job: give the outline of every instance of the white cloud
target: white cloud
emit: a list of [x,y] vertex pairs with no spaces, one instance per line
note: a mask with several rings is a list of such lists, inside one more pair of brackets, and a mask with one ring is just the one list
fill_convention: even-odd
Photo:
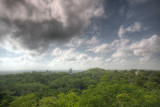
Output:
[[143,57],[139,60],[144,61],[150,59],[148,58],[156,54],[160,54],[160,37],[156,35],[152,35],[151,37],[147,39],[143,39],[139,41],[131,43],[128,39],[124,39],[116,40],[112,42],[111,46],[115,47],[115,49],[114,47],[115,51],[112,55],[113,58],[124,58],[130,56],[139,56]]
[[86,44],[92,45],[96,45],[100,42],[99,41],[96,36],[94,36],[89,40],[84,41],[86,42]]
[[97,9],[95,9],[94,14],[94,15],[98,17],[101,16],[106,17],[104,14],[104,9],[102,4],[98,5]]
[[102,44],[92,48],[86,50],[92,52],[99,54],[103,54],[104,55],[108,53],[114,52],[116,53],[113,53],[112,57],[114,58],[118,58],[126,56],[129,56],[130,53],[127,45],[128,45],[130,41],[127,39],[122,39],[118,40],[114,40],[111,44]]
[[113,52],[112,57],[115,58],[123,58],[127,57],[131,55],[131,52],[129,50],[125,49],[118,49],[114,54]]
[[151,56],[155,54],[160,54],[160,37],[156,35],[154,35],[152,36],[151,37],[147,39],[143,39],[140,41],[138,41],[130,45],[130,48],[133,52],[135,56],[148,56],[146,57]]
[[133,32],[140,31],[141,25],[139,22],[135,22],[134,24],[126,28],[126,31],[129,32]]
[[51,56],[59,56],[63,54],[63,52],[60,48],[56,48],[52,51]]
[[91,45],[96,45],[100,42],[99,41],[96,36],[91,37],[93,38],[86,38],[82,37],[84,38],[77,37],[73,38],[66,44],[64,45],[71,48],[76,48],[83,45],[87,46],[87,47]]
[[117,48],[115,49],[119,48],[122,48],[126,46],[130,41],[129,39],[120,39],[118,40],[114,40],[111,44],[111,46]]
[[75,49],[71,48],[67,50],[62,50],[59,48],[57,48],[52,51],[52,56],[56,56],[55,60],[56,59],[55,61],[78,61],[87,59],[89,57],[85,54],[82,54],[75,51]]
[[[59,51],[63,53],[62,54],[54,58],[53,57],[53,61],[52,61],[49,66],[55,69],[59,69],[61,68],[65,69],[69,69],[69,67],[72,67],[74,70],[74,68],[79,69],[86,69],[94,67],[104,67],[104,63],[103,65],[104,61],[102,60],[105,60],[101,57],[92,57],[87,54],[78,52],[75,49],[71,48],[67,50],[64,50],[60,49],[62,51]],[[59,50],[59,49],[55,49],[54,48],[53,53],[57,50]]]
[[115,51],[112,55],[112,58],[123,58],[127,57],[131,55],[131,53],[128,47],[130,40],[128,39],[122,39],[118,40],[114,40],[111,44],[111,47],[112,45]]
[[100,54],[105,54],[111,52],[113,50],[111,46],[108,44],[102,44],[100,45],[95,47],[87,50],[88,51],[89,51]]
[[114,52],[112,56],[114,58],[119,58],[127,56],[129,56],[130,52],[129,52],[128,48],[127,44],[128,46],[129,40],[127,39],[121,39],[119,40],[115,40],[110,44],[102,44],[98,46],[88,49],[87,51],[93,52],[99,54],[103,54],[104,55],[108,53]]
[[118,32],[118,36],[121,38],[124,38],[124,35],[127,33],[137,32],[140,31],[141,27],[141,24],[139,22],[135,22],[134,24],[126,28],[125,29],[123,25],[121,26],[120,27]]
[[124,25],[120,26],[120,28],[118,32],[118,36],[121,38],[123,38],[123,36],[125,32],[125,31],[123,27],[123,26]]
[[[159,55],[160,53],[160,37],[156,35],[152,35],[151,37],[147,39],[143,39],[139,41],[135,42],[132,43],[129,39],[122,39],[122,38],[118,40],[114,40],[111,44],[102,44],[98,46],[88,49],[87,51],[90,51],[98,54],[102,54],[104,55],[110,52],[111,54],[112,52],[111,58],[118,59],[128,58],[129,56],[134,57],[141,56],[140,61],[144,61],[149,60],[150,57],[155,55]],[[138,28],[136,28],[132,26],[127,29],[130,29],[129,31],[136,31],[134,30]],[[131,28],[135,28],[133,29],[131,30]]]
[[131,43],[128,39],[124,39],[116,40],[112,42],[111,46],[113,46],[115,51],[112,55],[112,58],[124,58],[130,56],[141,56],[140,61],[145,61],[147,60],[152,56],[156,54],[160,54],[160,37],[156,35],[152,35],[151,37],[147,39],[143,39],[139,41]]

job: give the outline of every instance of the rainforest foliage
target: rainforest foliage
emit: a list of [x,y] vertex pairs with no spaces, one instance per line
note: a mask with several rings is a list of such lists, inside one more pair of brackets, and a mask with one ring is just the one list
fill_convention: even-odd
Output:
[[95,68],[82,72],[70,74],[63,72],[58,73],[52,72],[37,72],[13,74],[4,75],[0,75],[0,107],[59,107],[160,107],[160,71],[145,71],[141,70],[139,71],[135,70],[125,71],[116,71],[106,70],[98,68]]

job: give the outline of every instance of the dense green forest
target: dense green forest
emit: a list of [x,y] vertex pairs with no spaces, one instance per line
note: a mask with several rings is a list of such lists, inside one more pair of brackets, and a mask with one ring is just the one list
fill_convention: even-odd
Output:
[[89,69],[83,72],[76,73],[70,74],[63,72],[58,73],[52,72],[33,72],[14,74],[0,75],[0,107],[59,107],[160,107],[160,71],[148,71],[138,70],[140,71],[134,70],[126,71],[106,70],[98,68],[92,68],[94,69]]

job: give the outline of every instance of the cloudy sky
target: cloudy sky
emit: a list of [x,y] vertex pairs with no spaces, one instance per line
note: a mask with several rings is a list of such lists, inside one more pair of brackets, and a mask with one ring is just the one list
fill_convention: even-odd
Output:
[[47,70],[45,69],[54,70],[62,70],[71,68],[78,70],[86,69],[94,67],[98,67],[106,69],[160,69],[160,0],[0,0],[0,70]]

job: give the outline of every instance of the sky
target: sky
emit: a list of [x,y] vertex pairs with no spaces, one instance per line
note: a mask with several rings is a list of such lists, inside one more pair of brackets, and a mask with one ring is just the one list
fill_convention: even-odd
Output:
[[0,71],[11,70],[68,70],[70,67],[74,70],[84,70],[90,68],[98,67],[106,69],[149,69],[160,70],[160,0],[0,0]]

